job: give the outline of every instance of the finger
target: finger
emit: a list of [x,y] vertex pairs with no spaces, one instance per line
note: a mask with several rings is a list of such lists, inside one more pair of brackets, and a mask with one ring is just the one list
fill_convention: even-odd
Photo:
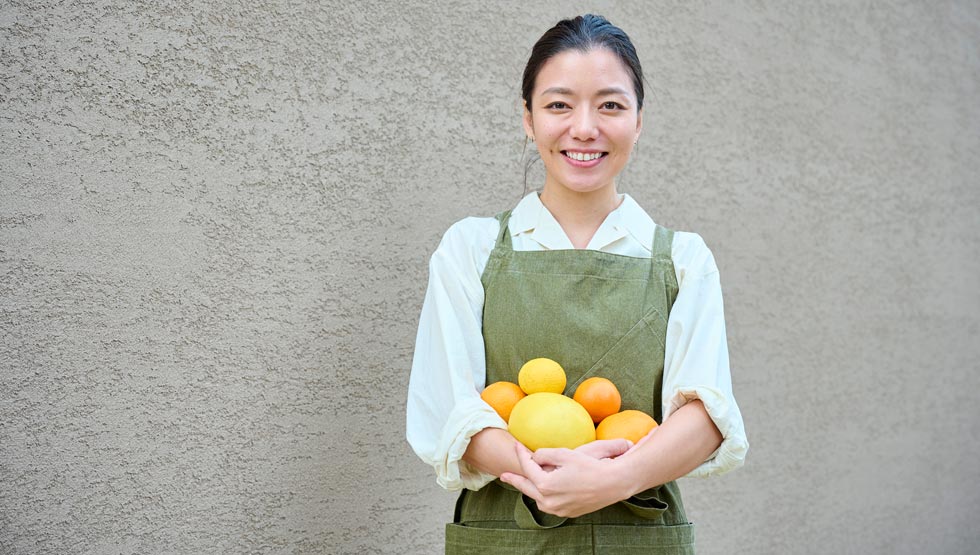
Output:
[[623,439],[612,439],[608,440],[597,440],[582,446],[575,451],[591,456],[598,459],[616,457],[628,451],[633,445],[629,440]]
[[552,466],[559,467],[567,464],[579,454],[571,450],[563,448],[540,448],[531,455],[534,462],[541,466]]
[[524,494],[538,501],[542,500],[542,496],[536,487],[533,482],[524,477],[514,473],[506,472],[501,474],[500,479],[516,488]]
[[533,458],[533,454],[529,449],[519,442],[515,441],[515,448],[519,463],[520,463],[524,477],[534,482],[536,482],[544,478],[547,474]]

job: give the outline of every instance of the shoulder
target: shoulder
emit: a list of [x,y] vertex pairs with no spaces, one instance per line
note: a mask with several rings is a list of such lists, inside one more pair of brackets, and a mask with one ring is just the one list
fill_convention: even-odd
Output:
[[451,250],[468,249],[481,246],[489,240],[492,244],[496,239],[499,229],[499,221],[493,217],[467,217],[452,224],[444,234],[438,248]]
[[679,284],[687,277],[702,277],[718,271],[713,255],[702,237],[695,232],[674,231],[671,253]]
[[481,217],[471,216],[462,219],[452,224],[443,235],[443,242],[447,241],[467,242],[478,241],[488,235],[493,235],[495,240],[496,235],[499,230],[499,221],[494,217]]
[[450,263],[454,265],[483,265],[493,248],[499,229],[499,221],[493,217],[467,217],[452,224],[443,235],[438,247],[432,256],[432,263]]

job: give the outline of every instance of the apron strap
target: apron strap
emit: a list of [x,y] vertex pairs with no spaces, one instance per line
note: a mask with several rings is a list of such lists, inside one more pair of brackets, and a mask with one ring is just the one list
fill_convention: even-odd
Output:
[[672,259],[672,243],[674,231],[658,224],[655,228],[654,239],[651,251],[652,258],[661,258]]
[[508,225],[512,210],[507,210],[496,215],[496,219],[500,222],[500,227],[494,248],[504,248],[511,251],[512,245]]

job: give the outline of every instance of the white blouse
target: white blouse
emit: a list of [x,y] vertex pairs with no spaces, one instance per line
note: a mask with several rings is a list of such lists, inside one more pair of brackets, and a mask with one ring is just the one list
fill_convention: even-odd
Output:
[[[486,427],[507,428],[506,422],[479,397],[486,380],[482,319],[484,296],[481,277],[499,231],[499,222],[493,217],[468,217],[450,226],[430,260],[428,286],[420,317],[407,400],[407,440],[421,459],[435,468],[438,483],[447,490],[478,489],[495,478],[461,460],[472,436]],[[742,417],[732,393],[726,332],[719,274],[712,255],[699,234],[675,231],[671,249],[679,290],[668,320],[662,394],[663,420],[690,400],[700,399],[724,438],[720,448],[687,476],[718,475],[742,465],[748,448]],[[586,248],[642,258],[650,258],[655,225],[649,215],[628,195],[624,195],[621,205],[609,214]],[[537,193],[531,192],[513,210],[508,226],[514,251],[532,251],[574,248],[561,226],[541,202]]]

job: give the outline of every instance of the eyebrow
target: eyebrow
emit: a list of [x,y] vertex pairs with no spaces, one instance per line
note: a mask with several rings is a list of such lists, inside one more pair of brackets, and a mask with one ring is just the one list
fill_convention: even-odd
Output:
[[[614,94],[619,94],[627,96],[630,94],[625,89],[618,87],[607,87],[597,91],[597,96],[604,96]],[[564,87],[551,87],[541,92],[542,95],[549,94],[572,95],[572,90]]]

